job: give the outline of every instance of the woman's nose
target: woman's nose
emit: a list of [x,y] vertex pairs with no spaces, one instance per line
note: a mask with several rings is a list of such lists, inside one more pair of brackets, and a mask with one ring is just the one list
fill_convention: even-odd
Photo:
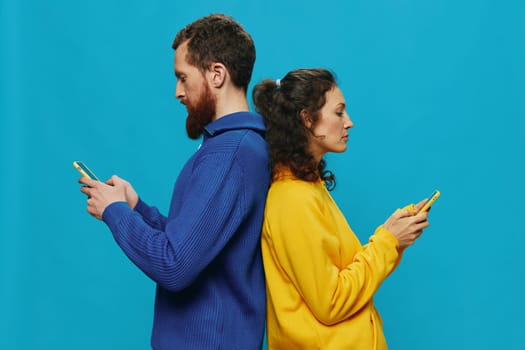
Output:
[[355,127],[354,126],[354,124],[348,115],[347,115],[344,121],[344,128],[346,129]]

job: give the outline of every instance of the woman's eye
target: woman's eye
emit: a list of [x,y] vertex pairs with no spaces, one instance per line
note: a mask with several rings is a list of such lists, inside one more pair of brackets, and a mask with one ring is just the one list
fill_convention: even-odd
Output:
[[336,112],[336,115],[340,117],[343,117],[344,116],[344,112]]

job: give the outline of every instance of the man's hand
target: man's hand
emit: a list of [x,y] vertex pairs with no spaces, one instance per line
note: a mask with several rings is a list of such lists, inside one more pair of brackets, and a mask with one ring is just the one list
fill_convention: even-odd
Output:
[[114,175],[105,183],[114,187],[117,183],[119,187],[121,185],[125,187],[126,202],[127,202],[131,209],[134,209],[137,203],[139,198],[138,195],[130,183],[121,178],[117,177],[119,176]]
[[126,188],[130,187],[130,196],[136,195],[135,191],[132,189],[130,184],[121,179],[116,176],[112,176],[105,184],[99,181],[92,180],[86,177],[82,177],[77,181],[84,185],[79,190],[88,196],[87,205],[87,210],[91,215],[100,220],[101,221],[104,210],[111,204],[115,202],[128,202],[126,195]]

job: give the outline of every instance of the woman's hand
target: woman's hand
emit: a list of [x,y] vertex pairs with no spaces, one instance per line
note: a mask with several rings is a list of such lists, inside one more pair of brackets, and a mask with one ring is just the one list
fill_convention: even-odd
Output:
[[403,250],[414,243],[417,238],[419,238],[423,231],[423,229],[429,226],[428,217],[428,212],[424,212],[419,214],[415,214],[426,203],[426,199],[417,204],[412,212],[410,209],[402,209],[394,212],[382,226],[392,233],[398,240],[400,249]]

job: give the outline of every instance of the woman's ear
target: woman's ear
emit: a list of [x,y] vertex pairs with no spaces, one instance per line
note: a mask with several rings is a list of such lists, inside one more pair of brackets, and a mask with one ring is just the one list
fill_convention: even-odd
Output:
[[211,86],[215,88],[219,88],[223,86],[226,81],[227,76],[228,72],[225,66],[221,63],[216,62],[211,64],[209,72],[209,78]]
[[311,117],[309,112],[305,109],[303,109],[300,111],[300,115],[303,122],[306,128],[309,129],[313,126],[313,121]]

